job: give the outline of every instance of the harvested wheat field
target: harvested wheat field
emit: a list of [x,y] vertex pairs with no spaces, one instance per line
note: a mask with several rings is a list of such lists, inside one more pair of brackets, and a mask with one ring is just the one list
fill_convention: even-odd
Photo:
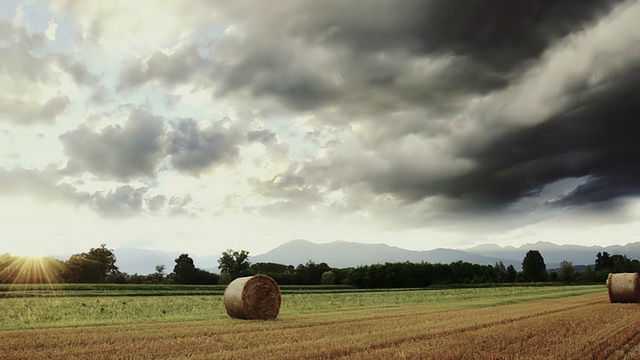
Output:
[[[567,297],[561,295],[529,300],[504,298],[500,302],[472,299],[383,307],[283,314],[275,321],[252,321],[218,318],[195,322],[154,323],[44,329],[0,331],[0,359],[61,359],[86,358],[155,359],[161,358],[226,359],[324,359],[329,358],[352,359],[426,358],[449,359],[579,359],[593,358],[640,359],[640,307],[636,304],[610,304],[605,287],[597,290]],[[288,302],[284,296],[283,307]]]

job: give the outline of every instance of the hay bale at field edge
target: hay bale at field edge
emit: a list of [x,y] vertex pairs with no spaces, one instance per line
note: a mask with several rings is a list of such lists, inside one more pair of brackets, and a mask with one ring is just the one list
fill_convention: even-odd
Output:
[[606,285],[608,289],[609,298],[611,303],[636,303],[640,302],[640,275],[637,273],[610,273],[607,278]]
[[266,320],[275,319],[278,315],[281,304],[281,293],[278,284],[271,277],[264,275],[257,275],[253,276],[238,278],[231,282],[226,288],[223,296],[223,300],[227,314],[233,318],[250,320],[257,319]]

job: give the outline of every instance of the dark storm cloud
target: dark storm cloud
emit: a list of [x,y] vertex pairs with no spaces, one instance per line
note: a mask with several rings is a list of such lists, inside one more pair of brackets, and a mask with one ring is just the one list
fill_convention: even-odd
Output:
[[[352,130],[350,140],[338,136],[322,145],[323,154],[269,182],[252,184],[261,195],[288,203],[299,197],[306,205],[322,200],[317,189],[364,188],[377,195],[390,194],[408,203],[436,197],[457,208],[503,208],[525,197],[537,196],[545,186],[563,179],[585,177],[591,180],[556,203],[566,205],[636,194],[638,159],[634,136],[640,130],[633,119],[638,117],[637,99],[639,61],[633,22],[618,24],[627,7],[638,13],[634,1],[520,1],[498,0],[458,1],[352,1],[285,1],[276,6],[267,3],[231,4],[222,9],[231,26],[220,38],[205,45],[184,45],[169,54],[159,52],[126,66],[119,85],[125,90],[155,79],[169,85],[190,84],[195,88],[205,89],[244,110],[277,104],[295,113],[306,112],[314,115],[308,126],[343,126]],[[213,163],[237,158],[236,138],[221,136],[221,130],[198,129],[193,121],[175,127],[170,144],[173,165],[179,170],[196,173]],[[574,46],[588,52],[584,56],[563,54]],[[247,134],[247,141],[269,141],[259,133]],[[604,191],[608,185],[618,184],[616,191]]]
[[535,196],[547,185],[559,180],[570,178],[589,177],[589,181],[554,203],[561,206],[576,205],[608,200],[619,197],[640,195],[640,147],[637,136],[640,132],[640,105],[637,100],[640,96],[640,62],[637,67],[630,69],[625,80],[621,80],[587,96],[578,104],[537,125],[509,132],[489,143],[479,150],[475,146],[471,152],[460,154],[475,164],[472,170],[460,176],[451,176],[437,183],[424,178],[422,185],[414,183],[411,187],[406,182],[407,172],[398,173],[396,177],[370,180],[379,189],[397,193],[412,201],[435,195],[444,195],[467,205],[471,203],[484,207],[500,207],[514,202],[523,197]]
[[[324,158],[308,163],[300,175],[308,184],[321,184],[333,189],[355,187],[365,183],[375,194],[390,194],[410,204],[429,198],[444,198],[443,204],[458,211],[471,210],[502,209],[525,198],[536,198],[547,185],[569,178],[588,178],[586,183],[552,203],[559,206],[581,205],[640,194],[640,160],[637,136],[640,132],[638,97],[640,86],[640,56],[633,49],[639,38],[632,32],[640,12],[637,6],[628,12],[623,8],[610,17],[579,34],[545,46],[544,56],[538,59],[530,58],[530,70],[520,73],[504,90],[488,92],[476,103],[486,103],[485,109],[479,111],[472,102],[460,110],[441,117],[421,116],[420,112],[388,113],[360,122],[359,136],[365,149],[356,149],[339,143],[326,147]],[[548,39],[559,38],[566,34],[566,24],[550,16],[543,22],[556,24]],[[451,99],[451,92],[444,98]]]
[[[552,2],[487,0],[483,1],[380,1],[373,4],[367,1],[286,2],[277,8],[257,5],[252,12],[233,8],[230,12],[239,22],[241,36],[222,36],[219,47],[221,60],[219,75],[219,91],[224,94],[240,89],[248,89],[254,97],[272,95],[290,108],[304,110],[330,105],[347,107],[351,102],[370,103],[370,107],[407,103],[435,106],[461,95],[490,91],[507,85],[516,73],[524,70],[555,42],[568,34],[581,31],[611,9],[616,1],[556,1]],[[420,62],[427,63],[427,68],[420,68]],[[435,69],[429,74],[428,66]]]
[[354,114],[378,115],[412,106],[422,107],[426,115],[434,113],[449,113],[471,97],[505,87],[520,73],[524,71],[558,40],[569,34],[582,31],[608,12],[618,1],[518,1],[496,0],[470,1],[379,1],[375,3],[358,1],[285,1],[276,7],[265,3],[254,3],[250,6],[230,4],[219,9],[233,26],[233,31],[228,31],[217,40],[199,44],[183,44],[171,53],[158,52],[145,59],[132,60],[124,66],[119,85],[121,89],[132,88],[148,81],[157,80],[170,85],[189,83],[195,87],[211,88],[218,97],[247,99],[272,99],[295,112],[326,108],[337,109],[344,115]]
[[171,158],[171,162],[174,167],[180,171],[194,174],[198,174],[212,166],[210,165],[234,161],[237,157],[239,152],[238,145],[242,139],[239,132],[223,128],[222,121],[201,128],[196,121],[192,119],[183,119],[173,123],[172,130],[168,135],[167,142],[167,153]]
[[67,165],[67,170],[72,173],[87,171],[109,178],[125,180],[137,176],[153,176],[158,165],[163,156],[163,147],[164,125],[163,119],[139,109],[132,109],[124,126],[111,125],[97,131],[85,124],[74,130],[64,133],[60,138],[64,146],[66,155],[70,158]]
[[297,18],[297,28],[311,35],[326,34],[329,39],[342,42],[355,49],[372,52],[383,51],[396,47],[408,48],[417,53],[452,53],[467,56],[496,70],[508,70],[524,61],[537,57],[554,41],[574,31],[579,31],[582,27],[610,10],[617,1],[603,1],[599,0],[542,2],[533,0],[520,1],[497,0],[464,1],[379,1],[373,7],[369,1],[309,3],[308,7],[312,10]]
[[621,198],[632,196],[640,196],[640,178],[636,177],[635,178],[629,177],[625,178],[617,177],[605,177],[601,178],[593,177],[587,180],[584,184],[580,184],[576,189],[564,196],[556,200],[547,202],[546,205],[557,206],[592,205],[608,207],[611,201]]

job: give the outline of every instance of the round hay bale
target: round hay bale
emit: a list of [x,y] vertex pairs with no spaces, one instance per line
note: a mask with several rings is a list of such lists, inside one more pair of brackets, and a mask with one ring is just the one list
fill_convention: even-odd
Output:
[[640,302],[640,275],[637,273],[609,273],[606,283],[611,304],[612,303],[636,303]]
[[225,290],[223,300],[227,314],[233,318],[240,319],[260,319],[262,320],[275,319],[278,315],[281,304],[281,293],[278,284],[271,277],[264,275],[254,275],[256,276],[238,278],[231,282]]

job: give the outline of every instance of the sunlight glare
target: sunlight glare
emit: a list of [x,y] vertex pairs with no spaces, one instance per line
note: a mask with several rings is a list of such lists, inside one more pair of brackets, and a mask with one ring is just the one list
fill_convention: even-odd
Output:
[[4,258],[0,258],[0,283],[9,283],[13,285],[20,284],[52,284],[62,282],[61,274],[64,267],[62,262],[49,257],[38,257],[20,256],[22,257]]

